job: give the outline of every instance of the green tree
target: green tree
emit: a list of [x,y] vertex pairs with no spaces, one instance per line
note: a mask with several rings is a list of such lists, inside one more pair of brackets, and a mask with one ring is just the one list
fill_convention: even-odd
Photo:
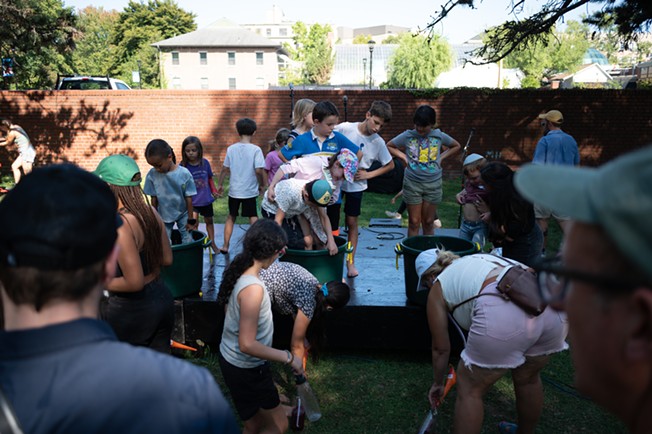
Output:
[[333,31],[329,25],[314,24],[308,28],[303,22],[299,21],[293,25],[294,40],[294,47],[285,44],[292,60],[302,65],[299,71],[291,71],[287,73],[284,82],[290,82],[312,84],[328,84],[334,63],[334,58],[330,41],[330,33]]
[[366,35],[362,34],[354,37],[352,41],[352,44],[367,44],[371,39],[372,41],[372,36],[370,35]]
[[390,35],[382,41],[382,44],[398,44],[399,42],[399,36],[397,35]]
[[[0,28],[0,56],[13,58],[15,62],[14,68],[15,76],[11,79],[17,88],[45,88],[53,86],[57,72],[71,72],[70,61],[71,53],[74,46],[73,36],[75,32],[76,20],[73,8],[65,7],[61,0],[0,0],[0,15],[2,22]],[[3,80],[2,84],[5,88],[10,86],[7,80]]]
[[442,38],[436,35],[429,40],[425,36],[406,33],[399,36],[399,46],[389,60],[388,75],[388,81],[384,87],[395,88],[432,88],[437,77],[441,73],[450,69],[453,61],[452,51],[448,43]]
[[[569,21],[564,32],[554,32],[548,36],[547,40],[535,43],[533,47],[511,53],[505,59],[505,66],[509,68],[519,68],[525,76],[521,83],[522,87],[539,87],[542,79],[546,76],[567,71],[574,72],[582,63],[583,57],[590,45],[587,35],[588,27],[575,21]],[[488,37],[492,37],[490,31]]]
[[75,37],[76,47],[72,56],[74,71],[81,74],[110,74],[112,66],[116,63],[116,47],[112,44],[119,15],[116,10],[105,11],[102,7],[98,8],[89,6],[79,12],[79,34]]
[[140,3],[130,0],[129,4],[119,15],[113,42],[117,49],[115,62],[112,66],[112,73],[127,82],[131,83],[131,72],[140,69],[141,73],[141,86],[148,88],[160,87],[160,76],[158,64],[158,55],[156,49],[150,46],[152,43],[190,32],[196,30],[195,15],[182,9],[172,0],[150,0],[146,3]]
[[[485,40],[484,46],[474,51],[474,55],[483,60],[476,63],[492,63],[504,58],[513,52],[531,49],[538,43],[545,42],[553,30],[556,23],[568,13],[590,4],[598,6],[597,11],[582,20],[597,29],[602,29],[613,24],[617,30],[618,39],[624,45],[637,40],[637,34],[648,30],[652,21],[652,8],[649,0],[547,0],[538,4],[539,10],[528,16],[522,16],[530,10],[526,6],[533,3],[526,0],[510,1],[508,17],[516,17],[496,27],[490,38]],[[449,0],[432,18],[425,30],[432,34],[437,24],[448,16],[452,9],[460,5],[474,8],[475,0]]]

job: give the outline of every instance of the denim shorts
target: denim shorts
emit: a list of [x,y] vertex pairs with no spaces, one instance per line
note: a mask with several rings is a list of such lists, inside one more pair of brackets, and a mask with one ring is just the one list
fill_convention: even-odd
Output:
[[482,221],[472,222],[462,219],[462,220],[459,232],[459,237],[463,239],[470,241],[475,244],[477,243],[481,248],[484,246],[487,240],[488,231],[488,227],[486,223]]
[[[474,366],[491,369],[513,369],[525,363],[527,356],[531,357],[547,355],[567,349],[566,338],[568,327],[565,313],[556,311],[549,306],[540,316],[531,316],[510,301],[506,301],[500,296],[479,296],[475,301],[467,343],[461,357],[467,367]],[[497,281],[485,287],[483,292],[497,294]]]
[[434,204],[438,204],[442,202],[443,195],[442,188],[442,180],[441,178],[436,181],[430,182],[422,182],[410,180],[405,176],[403,184],[403,200],[409,205],[417,205],[426,202]]

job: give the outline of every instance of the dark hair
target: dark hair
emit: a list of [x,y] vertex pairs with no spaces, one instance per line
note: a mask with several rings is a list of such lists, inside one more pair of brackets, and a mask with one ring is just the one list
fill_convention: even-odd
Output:
[[9,130],[13,124],[11,120],[7,118],[1,118],[0,121],[0,128]]
[[257,129],[257,125],[255,121],[249,118],[240,118],[236,123],[236,130],[240,136],[244,135],[251,136],[255,133]]
[[420,105],[416,110],[413,119],[413,123],[417,126],[421,127],[425,127],[430,125],[434,126],[436,123],[436,111],[431,106],[427,105]]
[[217,300],[220,304],[225,305],[227,304],[237,281],[247,269],[253,265],[255,260],[264,260],[270,258],[287,244],[287,236],[284,230],[274,221],[270,219],[260,219],[250,226],[243,239],[242,244],[242,252],[237,255],[228,266],[223,273],[218,295]]
[[166,158],[171,156],[174,163],[176,163],[176,157],[172,148],[165,140],[159,139],[154,139],[149,142],[146,147],[145,152],[145,158],[153,157]]
[[489,194],[488,199],[491,215],[489,226],[493,235],[503,239],[506,233],[500,228],[507,228],[510,222],[518,221],[525,226],[529,224],[530,219],[534,225],[533,212],[533,206],[520,195],[515,188],[513,182],[514,173],[512,169],[504,163],[500,162],[490,162],[480,170],[482,180],[488,187]]
[[350,288],[348,284],[336,280],[324,283],[328,291],[328,296],[324,296],[322,289],[317,289],[315,296],[316,304],[314,312],[306,333],[306,338],[310,344],[310,353],[313,361],[317,361],[325,340],[325,334],[323,317],[324,313],[329,307],[334,310],[344,307],[348,302],[350,298]]
[[201,167],[203,164],[203,147],[201,142],[199,138],[195,136],[188,136],[183,140],[181,149],[182,153],[182,160],[180,164],[185,167],[189,164],[185,151],[186,147],[193,144],[197,146],[198,153],[198,157],[200,162],[199,166]]
[[313,109],[312,114],[314,120],[321,122],[327,117],[333,115],[339,117],[339,111],[333,103],[329,101],[323,101],[316,104]]
[[286,144],[289,138],[289,136],[291,132],[289,129],[285,128],[281,128],[276,132],[275,139],[275,143],[280,146],[282,146]]
[[390,104],[384,101],[373,101],[369,110],[368,111],[372,116],[376,116],[382,119],[386,122],[390,121],[392,117],[392,110]]

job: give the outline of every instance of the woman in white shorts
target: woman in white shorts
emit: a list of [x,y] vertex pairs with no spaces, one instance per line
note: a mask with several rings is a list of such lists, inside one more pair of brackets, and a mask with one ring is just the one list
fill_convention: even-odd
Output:
[[[451,252],[432,249],[421,253],[417,258],[415,266],[420,277],[418,290],[428,289],[427,313],[432,339],[432,354],[434,381],[429,391],[429,399],[432,407],[437,406],[442,395],[450,353],[450,342],[448,332],[448,313],[452,311],[452,315],[460,327],[468,331],[468,338],[457,369],[457,396],[455,406],[454,433],[480,433],[483,421],[483,397],[493,384],[511,370],[516,395],[519,433],[533,433],[543,407],[543,390],[539,373],[547,364],[549,355],[566,349],[567,324],[565,314],[548,307],[539,316],[532,316],[498,294],[497,285],[509,267],[524,265],[488,254],[478,254],[460,257]],[[501,421],[500,432],[515,432],[516,424]],[[488,296],[474,297],[481,293]]]
[[2,119],[0,122],[0,129],[5,137],[4,139],[0,140],[0,146],[16,145],[20,155],[14,161],[11,166],[13,173],[15,184],[19,182],[22,174],[21,169],[25,175],[31,172],[36,155],[36,151],[24,129],[18,125],[13,124],[10,119]]

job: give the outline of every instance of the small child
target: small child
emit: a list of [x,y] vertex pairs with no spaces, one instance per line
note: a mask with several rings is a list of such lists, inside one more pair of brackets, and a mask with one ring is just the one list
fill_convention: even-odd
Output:
[[257,129],[256,121],[248,118],[241,118],[236,123],[236,128],[240,137],[240,141],[228,147],[221,172],[219,176],[217,194],[222,197],[224,191],[223,184],[226,177],[230,175],[230,180],[228,204],[229,209],[224,228],[224,241],[219,253],[228,254],[230,241],[235,221],[239,213],[240,206],[242,209],[242,217],[249,217],[249,223],[253,225],[258,219],[256,198],[263,193],[266,188],[266,180],[264,174],[265,162],[261,148],[250,142]]
[[486,159],[478,154],[471,154],[465,158],[463,165],[463,172],[466,179],[464,185],[464,189],[456,195],[456,201],[462,206],[462,221],[460,227],[460,237],[477,244],[482,248],[486,242],[488,231],[488,226],[482,219],[482,214],[481,210],[483,203],[487,201],[488,192],[482,184],[480,171],[487,163]]
[[[400,204],[396,211],[392,211],[388,210],[385,211],[386,215],[391,218],[401,219],[403,214],[408,206],[402,198]],[[403,190],[401,189],[395,196],[393,196],[390,202],[393,206],[395,204],[397,199],[403,195]]]
[[272,148],[265,158],[265,171],[267,175],[268,184],[270,184],[279,167],[285,162],[279,157],[279,149],[287,144],[290,134],[290,130],[286,128],[282,128],[277,131],[274,141],[272,141]]
[[182,243],[189,243],[193,241],[191,231],[197,228],[197,220],[191,218],[193,210],[192,203],[192,198],[197,192],[191,173],[186,168],[178,166],[172,149],[168,143],[161,139],[154,139],[148,143],[145,152],[146,161],[152,166],[146,177],[144,189],[145,194],[151,196],[151,204],[156,208],[164,222],[168,236],[171,240],[172,231],[176,223],[180,234]]
[[193,210],[192,203],[192,198],[197,192],[191,173],[186,168],[178,166],[172,149],[168,143],[161,139],[154,139],[148,143],[145,152],[146,161],[152,166],[146,177],[144,189],[145,194],[151,196],[151,203],[158,211],[165,225],[168,236],[171,240],[172,231],[176,223],[180,234],[182,243],[189,243],[193,241],[191,231],[197,228],[197,220],[191,218]]
[[214,226],[213,218],[214,214],[213,205],[214,200],[217,195],[217,190],[213,181],[213,173],[209,162],[203,156],[203,147],[199,138],[192,136],[188,136],[182,143],[182,161],[180,165],[186,168],[192,175],[198,193],[192,197],[193,211],[192,218],[196,220],[200,214],[203,218],[205,223],[208,236],[211,242],[211,246],[214,252],[218,251],[215,241]]

